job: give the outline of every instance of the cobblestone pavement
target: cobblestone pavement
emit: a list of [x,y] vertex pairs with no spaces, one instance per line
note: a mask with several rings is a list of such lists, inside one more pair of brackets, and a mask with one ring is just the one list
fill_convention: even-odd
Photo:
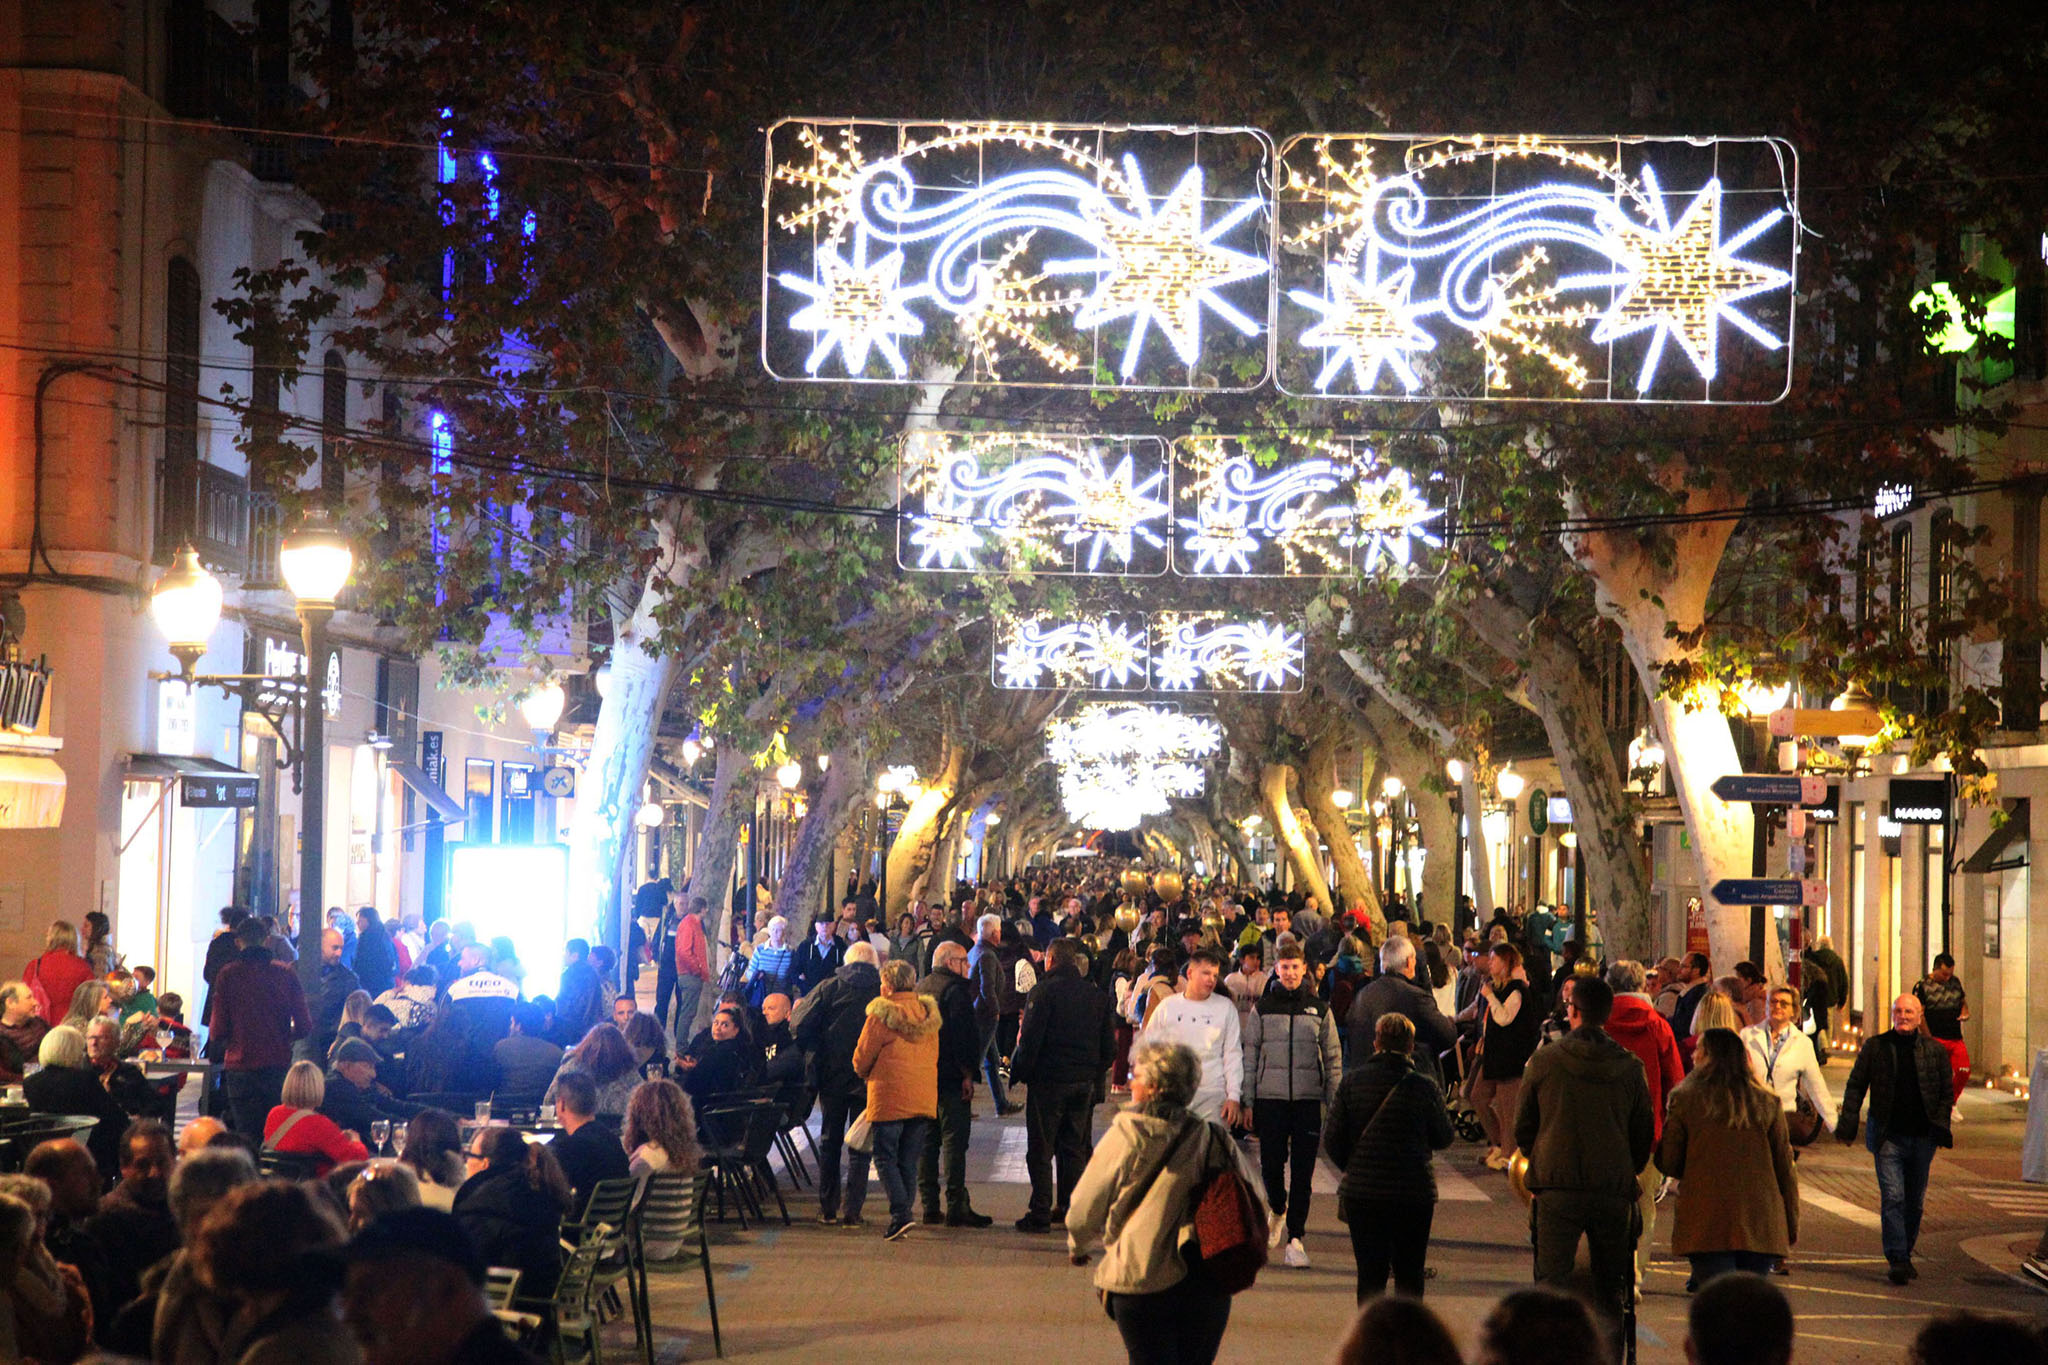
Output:
[[[1083,1272],[1066,1264],[1064,1237],[1024,1235],[1010,1228],[1026,1201],[1021,1119],[988,1119],[984,1094],[971,1145],[970,1180],[974,1202],[998,1222],[985,1232],[918,1227],[902,1243],[882,1243],[878,1221],[859,1231],[816,1226],[816,1198],[787,1189],[794,1225],[715,1231],[713,1251],[727,1358],[746,1361],[891,1360],[959,1360],[994,1351],[1004,1358],[1052,1358],[1065,1365],[1122,1360],[1118,1341]],[[1876,1187],[1867,1153],[1825,1140],[1801,1158],[1803,1234],[1791,1276],[1778,1281],[1793,1299],[1806,1361],[1894,1362],[1922,1318],[1951,1305],[2048,1318],[2048,1296],[2032,1292],[2014,1271],[2048,1220],[2048,1189],[2017,1182],[2022,1106],[1972,1093],[1956,1153],[1937,1157],[1921,1251],[1922,1279],[1903,1290],[1887,1284],[1877,1238]],[[1479,1147],[1461,1143],[1440,1162],[1441,1198],[1434,1227],[1430,1300],[1467,1344],[1495,1298],[1529,1282],[1526,1214],[1501,1177],[1483,1169]],[[1311,1269],[1270,1268],[1235,1302],[1223,1360],[1327,1359],[1353,1310],[1349,1240],[1334,1214],[1335,1172],[1320,1172],[1307,1241]],[[1640,1360],[1682,1362],[1685,1263],[1668,1252],[1668,1224],[1657,1233],[1640,1321]],[[701,1276],[661,1275],[653,1290],[659,1360],[709,1359],[712,1349]],[[610,1352],[618,1359],[631,1347],[628,1327],[617,1323]],[[870,1187],[868,1215],[885,1217],[878,1185]]]

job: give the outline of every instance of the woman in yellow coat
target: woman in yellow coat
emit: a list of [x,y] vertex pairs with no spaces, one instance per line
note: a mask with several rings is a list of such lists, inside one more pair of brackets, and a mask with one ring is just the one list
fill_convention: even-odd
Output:
[[897,1240],[909,1232],[919,1164],[936,1115],[940,1017],[935,1000],[915,994],[916,969],[907,961],[891,960],[881,968],[882,993],[867,1005],[865,1021],[853,1055],[853,1070],[867,1081],[867,1118],[871,1126],[873,1159],[890,1203],[890,1220],[884,1239]]
[[1673,1090],[1655,1160],[1661,1172],[1680,1181],[1672,1233],[1672,1249],[1690,1259],[1693,1288],[1730,1269],[1767,1274],[1774,1261],[1786,1255],[1797,1237],[1798,1187],[1783,1109],[1774,1092],[1754,1079],[1741,1038],[1733,1030],[1712,1027],[1700,1036],[1693,1072]]

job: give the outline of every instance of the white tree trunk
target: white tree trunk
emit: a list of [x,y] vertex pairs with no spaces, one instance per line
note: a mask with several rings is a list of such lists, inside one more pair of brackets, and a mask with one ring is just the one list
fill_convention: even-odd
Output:
[[602,702],[570,832],[568,920],[572,933],[612,942],[630,906],[620,892],[620,876],[672,676],[673,658],[642,648],[655,637],[654,616],[665,596],[652,577],[642,591],[632,620],[616,638],[611,661],[611,684]]
[[1305,895],[1313,895],[1326,910],[1335,904],[1321,868],[1314,835],[1302,824],[1288,795],[1291,766],[1267,762],[1260,771],[1260,794],[1277,837],[1287,856],[1283,861],[1283,867],[1291,868]]
[[822,783],[812,794],[810,804],[793,837],[775,899],[773,912],[789,920],[789,941],[801,942],[824,901],[832,865],[832,855],[842,830],[867,796],[872,775],[863,745],[841,745]]
[[[888,890],[887,917],[892,924],[905,911],[920,879],[931,866],[940,830],[940,821],[951,803],[964,767],[965,753],[948,739],[942,767],[907,810],[886,856]],[[951,891],[950,882],[940,888],[925,888],[926,900],[943,901]]]

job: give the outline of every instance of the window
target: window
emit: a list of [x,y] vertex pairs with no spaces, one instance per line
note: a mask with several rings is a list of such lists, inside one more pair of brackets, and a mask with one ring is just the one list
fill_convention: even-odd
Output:
[[165,371],[164,420],[156,558],[159,563],[168,563],[180,544],[192,536],[197,518],[200,318],[201,292],[197,270],[184,257],[174,257],[167,266],[164,333]]
[[1930,518],[1929,555],[1926,619],[1926,636],[1930,660],[1937,678],[1928,687],[1923,708],[1926,715],[1938,714],[1948,709],[1950,671],[1952,666],[1952,643],[1945,631],[1952,604],[1957,533],[1950,510],[1943,508],[1935,511]]
[[467,759],[465,763],[465,794],[466,818],[464,826],[464,841],[470,843],[489,843],[494,841],[494,815],[495,765],[492,760]]

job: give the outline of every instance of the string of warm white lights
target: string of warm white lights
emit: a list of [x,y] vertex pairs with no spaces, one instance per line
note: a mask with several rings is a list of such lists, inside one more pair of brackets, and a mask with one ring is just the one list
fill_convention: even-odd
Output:
[[1119,831],[1170,810],[1172,798],[1200,795],[1207,779],[1201,760],[1212,756],[1222,748],[1222,728],[1214,719],[1190,715],[1168,708],[1128,703],[1089,703],[1047,725],[1047,753],[1057,770],[1063,808],[1079,825]]
[[1060,620],[1038,617],[1019,619],[997,637],[992,662],[992,679],[998,688],[1024,690],[1060,686],[1116,691],[1244,692],[1292,692],[1302,687],[1305,633],[1303,621],[1234,616],[1221,612],[1160,612],[1148,618],[1139,613]]

